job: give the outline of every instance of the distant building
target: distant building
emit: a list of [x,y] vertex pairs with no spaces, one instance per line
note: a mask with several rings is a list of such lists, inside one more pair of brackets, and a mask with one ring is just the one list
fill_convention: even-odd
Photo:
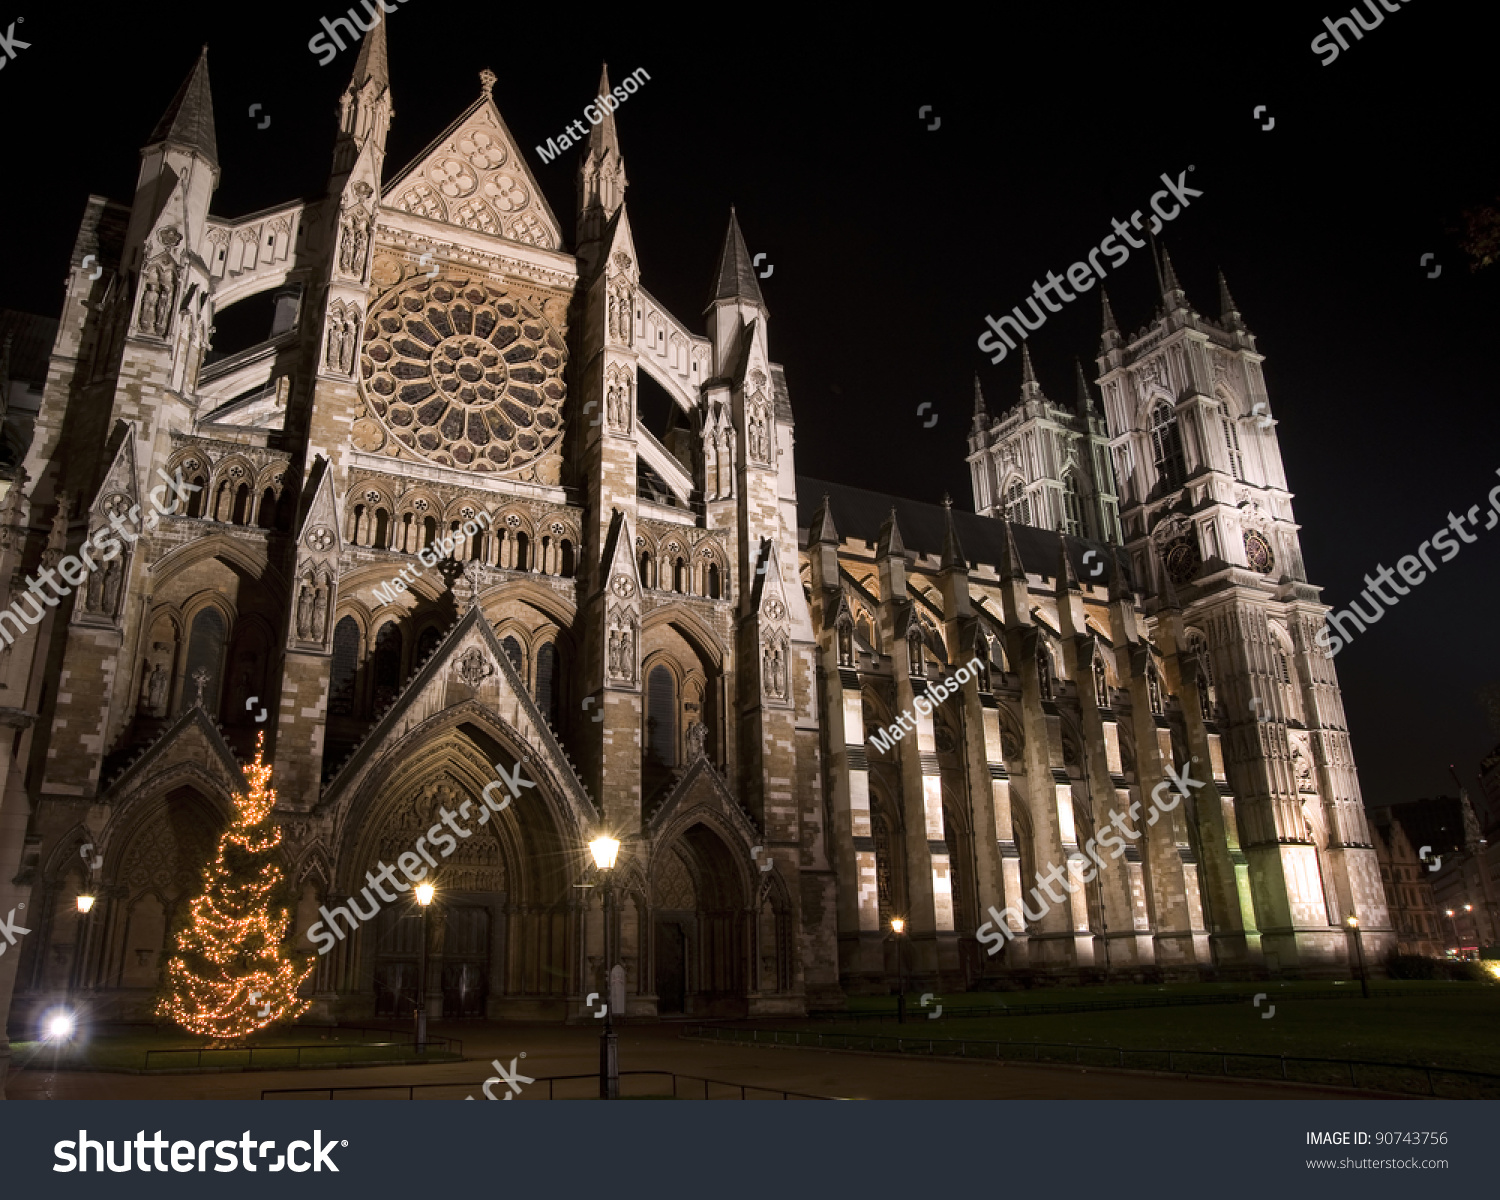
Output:
[[1451,940],[1433,892],[1432,854],[1424,861],[1390,806],[1370,810],[1369,819],[1375,836],[1374,843],[1393,925],[1396,932],[1398,953],[1406,955],[1442,956]]

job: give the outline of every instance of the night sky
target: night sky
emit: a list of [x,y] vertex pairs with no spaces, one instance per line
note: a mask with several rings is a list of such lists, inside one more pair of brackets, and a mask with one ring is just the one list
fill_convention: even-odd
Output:
[[[616,114],[630,187],[626,197],[646,288],[697,329],[732,203],[753,254],[764,252],[775,273],[764,281],[772,358],[784,364],[795,415],[799,474],[972,506],[965,441],[976,369],[995,413],[1017,398],[1017,355],[994,368],[976,347],[985,316],[1020,304],[1049,269],[1061,274],[1188,164],[1200,196],[1162,234],[1192,304],[1217,318],[1215,271],[1221,267],[1262,354],[1310,579],[1339,607],[1360,592],[1364,573],[1390,566],[1500,484],[1494,372],[1500,265],[1471,275],[1454,235],[1461,211],[1500,195],[1493,74],[1494,10],[1407,2],[1325,68],[1309,46],[1334,6],[1164,6],[927,8],[896,23],[880,9],[845,9],[836,26],[758,6],[637,11],[621,22],[583,13],[407,0],[388,20],[395,117],[388,144],[387,179],[421,153],[478,94],[481,68],[497,72],[494,98],[570,240],[574,231],[576,150],[543,165],[532,148],[581,117],[606,59],[614,79],[644,67],[651,79]],[[3,213],[12,268],[0,278],[0,306],[56,316],[73,239],[88,193],[129,201],[141,146],[206,41],[222,174],[214,212],[231,218],[324,189],[339,97],[355,61],[353,46],[324,68],[306,46],[332,5],[91,10],[25,8],[15,34],[30,43],[0,74],[6,138]],[[1491,612],[1500,593],[1500,527],[1465,548],[1336,658],[1367,805],[1453,791],[1449,762],[1472,784],[1479,758],[1497,742],[1474,693],[1500,676]],[[1071,403],[1075,355],[1093,376],[1100,321],[1097,288],[1053,315],[1028,341],[1045,391]],[[1151,317],[1157,294],[1149,257],[1140,251],[1105,281],[1122,330],[1132,333]]]

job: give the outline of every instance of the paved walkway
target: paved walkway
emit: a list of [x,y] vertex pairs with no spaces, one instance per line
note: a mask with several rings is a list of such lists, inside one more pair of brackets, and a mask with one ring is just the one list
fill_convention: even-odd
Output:
[[[1299,1099],[1359,1096],[1349,1091],[1160,1076],[1104,1070],[941,1060],[919,1057],[818,1050],[810,1047],[756,1047],[681,1039],[680,1027],[670,1022],[619,1027],[620,1070],[656,1069],[726,1081],[852,1099]],[[56,1071],[14,1060],[5,1091],[10,1099],[258,1099],[263,1089],[450,1082],[455,1085],[454,1099],[471,1090],[478,1100],[483,1081],[494,1076],[492,1058],[507,1066],[514,1057],[521,1073],[534,1077],[598,1073],[599,1027],[509,1023],[434,1025],[431,1033],[461,1038],[467,1061],[432,1065],[148,1076]],[[572,1094],[583,1094],[588,1085],[574,1084]],[[491,1087],[496,1098],[504,1094],[503,1084]],[[539,1085],[531,1098],[546,1095]]]

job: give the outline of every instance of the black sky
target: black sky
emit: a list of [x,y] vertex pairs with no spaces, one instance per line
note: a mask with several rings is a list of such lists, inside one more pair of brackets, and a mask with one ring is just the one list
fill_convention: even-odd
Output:
[[[569,238],[573,234],[575,153],[544,166],[531,148],[581,117],[605,59],[616,77],[644,67],[651,79],[616,115],[630,186],[627,203],[647,289],[697,328],[731,202],[753,253],[766,253],[775,273],[764,281],[772,356],[787,366],[801,473],[934,501],[946,490],[971,505],[965,442],[976,369],[995,412],[1014,401],[1020,373],[1014,357],[993,368],[975,346],[985,316],[1017,305],[1047,270],[1062,272],[1182,169],[1204,194],[1163,233],[1191,303],[1217,316],[1214,271],[1221,266],[1262,354],[1310,576],[1334,605],[1359,595],[1363,574],[1394,563],[1500,483],[1494,370],[1500,267],[1471,275],[1451,233],[1462,210],[1500,194],[1491,9],[1408,2],[1326,68],[1308,46],[1337,9],[1323,6],[1044,6],[851,8],[823,24],[802,9],[633,10],[628,17],[407,0],[389,20],[394,108],[386,177],[418,155],[478,94],[480,68],[496,71],[495,99]],[[0,75],[7,184],[0,199],[12,268],[0,277],[0,306],[55,315],[86,195],[129,200],[141,145],[206,41],[223,173],[215,213],[236,217],[324,187],[337,100],[354,62],[352,47],[324,68],[306,47],[328,5],[29,11],[16,33],[31,42]],[[1367,805],[1451,790],[1450,761],[1468,778],[1496,740],[1473,694],[1500,674],[1490,617],[1500,593],[1500,527],[1447,563],[1336,659]],[[1092,369],[1100,322],[1096,290],[1051,316],[1029,342],[1045,390],[1071,400],[1073,356]],[[1151,317],[1156,291],[1149,259],[1139,253],[1106,281],[1121,327],[1134,331]],[[930,430],[915,410],[925,401],[940,415]],[[1418,262],[1435,253],[1439,278]]]

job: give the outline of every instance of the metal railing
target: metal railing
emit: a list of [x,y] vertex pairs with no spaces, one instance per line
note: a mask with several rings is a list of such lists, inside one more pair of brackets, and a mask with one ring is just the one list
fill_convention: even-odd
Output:
[[[239,1056],[246,1061],[236,1065],[248,1070],[255,1067],[255,1054],[284,1054],[288,1051],[295,1051],[293,1069],[303,1067],[303,1053],[337,1053],[351,1050],[412,1048],[414,1055],[418,1044],[414,1036],[408,1040],[369,1042],[330,1041],[324,1044],[268,1045],[249,1045],[237,1047],[172,1048],[147,1050],[143,1070],[151,1071],[153,1056],[193,1056],[192,1066],[157,1066],[157,1070],[186,1069],[204,1069],[203,1055],[232,1056]],[[462,1057],[463,1049],[461,1040],[444,1037],[429,1036],[423,1045],[440,1053]],[[309,1066],[327,1066],[346,1065],[326,1062],[309,1062]],[[381,1065],[381,1059],[370,1059],[368,1065]],[[275,1069],[285,1063],[268,1065],[263,1069]]]
[[1383,1061],[1175,1049],[1137,1049],[1077,1043],[1000,1041],[766,1029],[744,1029],[692,1024],[681,1033],[684,1038],[770,1045],[783,1045],[1022,1062],[1086,1065],[1098,1068],[1132,1069],[1259,1081],[1342,1087],[1448,1098],[1500,1098],[1500,1075],[1455,1069],[1433,1064],[1396,1063]]
[[[403,1085],[383,1085],[268,1089],[261,1091],[261,1098],[314,1099],[324,1096],[333,1101],[343,1094],[345,1099],[436,1099],[461,1097],[418,1096],[417,1092],[431,1092],[441,1089],[474,1093],[476,1084],[463,1082],[438,1082]],[[751,1099],[750,1093],[759,1092],[783,1099],[834,1100],[838,1098],[657,1070],[626,1070],[619,1072],[623,1099],[633,1098],[623,1094],[624,1080],[651,1076],[670,1080],[672,1099],[697,1099],[697,1095],[679,1093],[679,1080],[703,1085],[702,1099]],[[570,1098],[583,1099],[597,1098],[598,1072],[535,1078],[523,1088],[518,1098],[543,1099],[538,1091],[530,1091],[536,1085],[547,1083],[547,1100],[557,1099],[555,1085],[560,1082],[589,1081],[594,1089],[582,1088],[584,1094]],[[738,1096],[711,1095],[711,1087],[738,1090]],[[397,1095],[379,1096],[371,1093],[395,1093],[406,1092],[404,1097]],[[646,1092],[650,1097],[664,1093]],[[362,1097],[347,1093],[364,1093]]]

